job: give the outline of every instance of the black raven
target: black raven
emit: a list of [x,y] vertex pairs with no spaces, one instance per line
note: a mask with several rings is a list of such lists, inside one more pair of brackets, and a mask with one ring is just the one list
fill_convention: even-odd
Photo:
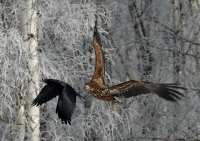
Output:
[[59,96],[57,105],[56,112],[58,114],[59,120],[60,118],[63,124],[65,121],[65,124],[69,123],[71,126],[71,117],[74,111],[76,104],[76,96],[83,98],[80,94],[75,91],[70,85],[62,81],[53,79],[46,79],[42,81],[46,83],[46,84],[37,97],[33,100],[32,105],[37,105],[35,106],[41,105],[52,99],[57,96]]

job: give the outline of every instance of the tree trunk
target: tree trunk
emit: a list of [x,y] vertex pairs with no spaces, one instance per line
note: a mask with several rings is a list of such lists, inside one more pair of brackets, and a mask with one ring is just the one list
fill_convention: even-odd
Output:
[[[194,25],[194,31],[193,35],[195,42],[200,43],[200,33],[199,35],[200,26],[198,18],[200,6],[200,0],[194,1],[196,0],[191,0],[189,1],[191,5],[191,13],[193,18],[195,22],[193,23]],[[197,78],[200,78],[200,59],[198,56],[195,60],[196,66],[193,70],[195,70],[197,73]],[[193,50],[194,53],[197,57],[200,53],[200,47],[195,45],[190,45],[193,46],[189,49],[192,50]],[[199,129],[200,125],[200,120],[197,120],[199,121],[195,122],[197,128],[194,129],[197,129],[196,133],[197,135],[197,139],[200,139],[200,127]],[[192,122],[189,122],[188,120],[188,129],[194,128],[192,126],[193,126]],[[191,103],[191,99],[190,101],[192,106],[196,104],[192,102]],[[191,97],[190,93],[188,93],[187,96],[190,97]],[[200,86],[200,82],[195,85]],[[189,60],[188,58],[188,61],[192,61],[191,60],[191,59]],[[185,86],[189,87],[188,85]],[[192,62],[188,62],[190,63]],[[187,73],[188,75],[188,72]]]
[[39,81],[38,62],[38,57],[37,50],[38,44],[36,36],[37,31],[36,27],[37,13],[36,14],[35,0],[22,0],[23,4],[24,2],[24,7],[22,11],[22,31],[24,36],[24,40],[26,41],[28,46],[30,50],[30,56],[28,66],[28,70],[30,74],[31,77],[29,81],[29,84],[27,92],[28,99],[27,114],[27,131],[29,136],[29,140],[35,141],[39,141],[39,136],[40,130],[39,132],[40,127],[39,118],[39,107],[32,106],[30,105],[32,101],[36,96],[37,93],[38,95],[39,85]]
[[173,1],[174,5],[174,11],[173,16],[174,20],[173,18],[174,24],[174,40],[173,51],[174,49],[173,53],[174,61],[173,60],[174,64],[173,62],[174,67],[175,71],[174,69],[175,74],[178,74],[173,76],[175,76],[174,80],[177,82],[178,80],[178,75],[180,71],[180,49],[177,44],[176,37],[177,34],[179,34],[179,9],[180,11],[179,6],[179,1],[177,0],[175,0]]
[[24,105],[20,105],[19,108],[19,128],[18,137],[19,141],[23,141],[25,137],[25,111],[24,113],[25,110]]

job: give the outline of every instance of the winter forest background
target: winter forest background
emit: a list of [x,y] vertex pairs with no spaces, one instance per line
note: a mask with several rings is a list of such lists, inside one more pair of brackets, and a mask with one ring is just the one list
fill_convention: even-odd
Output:
[[[0,97],[0,139],[3,140],[64,141],[78,141],[83,140],[87,141],[100,140],[114,141],[149,140],[157,141],[174,140],[200,140],[200,43],[200,0],[0,0]],[[135,97],[127,99],[119,99],[127,108],[121,109],[106,102],[94,99],[90,93],[84,89],[85,83],[90,81],[94,70],[95,57],[92,45],[92,39],[95,16],[96,14],[98,18],[98,26],[101,36],[106,62],[106,68],[105,81],[107,85],[112,85],[132,79],[139,79],[164,83],[176,82],[189,89],[184,92],[185,96],[178,104],[168,102],[152,94]],[[86,98],[86,101],[78,98],[75,111],[72,118],[72,126],[62,124],[55,112],[57,98],[40,107],[32,107],[31,103],[44,85],[42,81],[45,78],[49,78],[58,79],[66,82],[73,86],[80,94]]]

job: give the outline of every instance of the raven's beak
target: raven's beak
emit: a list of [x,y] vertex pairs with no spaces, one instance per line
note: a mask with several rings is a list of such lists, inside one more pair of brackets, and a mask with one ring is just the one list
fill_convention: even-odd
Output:
[[85,98],[78,93],[77,92],[77,96],[78,96],[84,99],[85,101],[86,99]]

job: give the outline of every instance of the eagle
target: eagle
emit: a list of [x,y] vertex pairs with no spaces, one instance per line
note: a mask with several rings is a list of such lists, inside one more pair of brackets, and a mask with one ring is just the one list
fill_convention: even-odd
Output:
[[164,99],[168,101],[176,102],[184,95],[177,90],[185,90],[185,88],[181,87],[179,84],[171,83],[166,84],[150,82],[138,80],[132,80],[113,86],[106,86],[104,82],[104,72],[105,74],[104,65],[104,58],[102,48],[101,41],[97,26],[97,19],[95,22],[93,38],[93,45],[95,52],[96,60],[94,73],[90,82],[85,84],[85,88],[90,91],[94,98],[105,101],[110,102],[118,106],[123,107],[124,107],[116,98],[116,97],[123,98],[127,98],[140,95],[143,94],[147,94],[151,93],[155,94]]
[[37,105],[35,106],[41,105],[52,99],[57,96],[59,96],[57,105],[56,109],[56,113],[58,114],[59,119],[61,119],[62,123],[69,124],[71,125],[71,118],[76,106],[76,96],[78,96],[84,99],[81,95],[74,90],[70,85],[62,81],[53,79],[45,79],[42,81],[46,83],[46,84],[40,92],[38,96],[32,101],[32,106]]

